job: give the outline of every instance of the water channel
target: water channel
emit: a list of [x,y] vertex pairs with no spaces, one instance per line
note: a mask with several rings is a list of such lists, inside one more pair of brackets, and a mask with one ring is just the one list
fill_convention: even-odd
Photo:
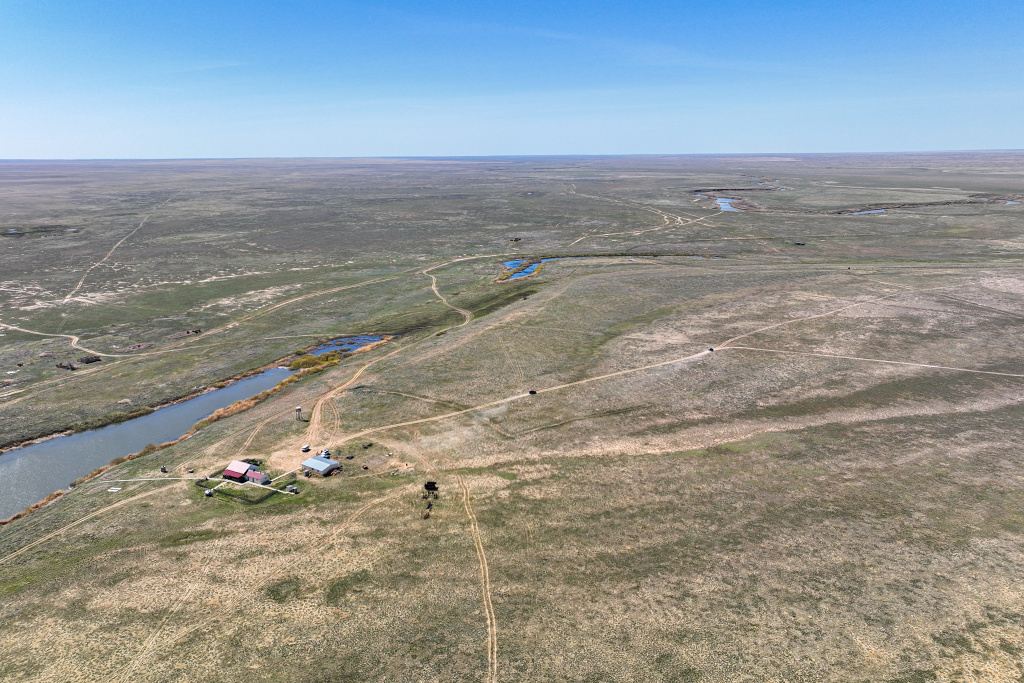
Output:
[[158,410],[148,415],[95,430],[55,438],[0,454],[0,519],[6,518],[41,500],[54,491],[66,488],[69,483],[116,458],[140,451],[148,445],[172,441],[183,435],[197,422],[219,409],[273,387],[292,372],[285,368],[274,368],[224,387]]

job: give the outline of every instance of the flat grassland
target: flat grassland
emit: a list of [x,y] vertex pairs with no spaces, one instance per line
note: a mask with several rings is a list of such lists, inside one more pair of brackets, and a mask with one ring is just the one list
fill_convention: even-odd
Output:
[[[364,333],[396,335],[156,453],[120,464],[25,517],[0,527],[0,679],[7,681],[888,681],[1024,681],[1024,357],[1024,203],[1024,157],[1024,152],[970,154],[53,163],[0,163],[0,447],[110,420],[114,414],[175,400],[333,337]],[[341,477],[298,479],[299,492],[248,505],[175,478],[216,472],[231,458],[259,458],[277,476],[297,467],[302,444],[331,448],[346,466]],[[503,260],[556,256],[530,277],[501,282]],[[55,367],[92,353],[103,360],[71,371]],[[426,518],[425,480],[441,490]],[[743,210],[722,212],[713,199],[722,197]]]

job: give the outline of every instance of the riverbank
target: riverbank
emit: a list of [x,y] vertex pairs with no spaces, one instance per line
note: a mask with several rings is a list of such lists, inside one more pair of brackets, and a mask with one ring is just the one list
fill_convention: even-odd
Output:
[[117,411],[84,423],[80,422],[59,430],[23,440],[0,445],[0,456],[15,450],[47,441],[51,439],[98,430],[116,424],[123,423],[196,398],[216,390],[221,389],[280,365],[296,356],[292,354],[283,358],[260,367],[242,372],[175,398],[126,412]]
[[[32,504],[0,522],[2,526],[56,500],[74,488],[129,460],[161,450],[181,442],[213,423],[254,407],[303,378],[338,365],[344,357],[368,351],[390,341],[394,336],[384,335],[345,354],[316,356],[324,361],[298,371],[280,367],[282,363],[309,356],[310,351],[320,348],[323,344],[315,345],[267,365],[244,372],[228,380],[215,383],[201,392],[163,405],[161,409],[171,409],[214,392],[228,389],[242,382],[255,381],[267,373],[275,373],[271,380],[279,373],[289,373],[269,387],[250,396],[239,398],[208,413],[200,419],[192,418],[182,425],[182,417],[169,417],[171,424],[154,425],[137,434],[139,427],[128,427],[134,420],[109,423],[105,428],[119,430],[126,433],[100,435],[102,429],[74,433],[64,432],[40,439],[24,447],[40,445],[60,437],[80,437],[90,439],[79,446],[78,458],[89,460],[90,452],[108,454],[128,444],[145,444],[141,449],[125,452],[75,478],[67,489],[61,488],[49,494],[40,482],[59,483],[61,476],[73,477],[75,473],[66,471],[70,464],[64,449],[75,448],[75,444],[62,444],[63,449],[54,444],[32,457],[31,465],[19,461],[30,453],[16,454],[0,461],[0,470],[14,468],[23,472],[20,476],[0,478],[0,489],[11,488],[2,499],[12,502],[22,499],[24,504],[38,496]],[[167,434],[159,445],[145,442],[153,435]],[[0,514],[17,511],[8,505],[6,510],[0,508]],[[35,492],[21,479],[36,483]],[[149,417],[159,411],[150,410],[139,418]],[[196,405],[200,417],[208,409]],[[181,434],[175,438],[166,438],[175,433]]]

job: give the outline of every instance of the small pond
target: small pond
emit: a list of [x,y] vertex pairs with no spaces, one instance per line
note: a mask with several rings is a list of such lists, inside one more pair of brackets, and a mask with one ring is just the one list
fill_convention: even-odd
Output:
[[1006,205],[1018,205],[1022,202],[1016,201],[1008,200],[1004,203],[1006,203]]
[[69,483],[116,458],[140,451],[148,445],[172,441],[182,436],[196,423],[217,410],[271,388],[292,373],[284,368],[274,368],[224,387],[176,404],[159,409],[148,415],[100,429],[55,438],[0,454],[0,519],[4,519],[41,500],[54,491],[67,488]]
[[718,198],[714,201],[716,201],[722,211],[742,211],[734,206],[733,206],[731,202],[740,201],[736,199]]
[[[521,271],[512,275],[505,280],[507,281],[529,276],[534,273],[538,266],[549,261],[558,260],[565,257],[556,257],[552,258],[547,258],[528,266]],[[512,270],[517,268],[527,261],[525,260],[513,260],[511,261],[502,262],[502,265]]]
[[885,213],[887,209],[877,209],[875,210],[866,210],[846,213],[842,215],[859,215],[878,214]]
[[339,350],[353,352],[369,345],[383,340],[383,336],[373,335],[355,335],[357,336],[345,337],[332,340],[315,348],[308,352],[312,355],[320,355]]

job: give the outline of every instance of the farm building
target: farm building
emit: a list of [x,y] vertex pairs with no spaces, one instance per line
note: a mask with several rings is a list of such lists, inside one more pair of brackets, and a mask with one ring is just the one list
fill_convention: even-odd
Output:
[[246,473],[251,470],[255,470],[256,466],[248,463],[242,462],[234,459],[222,473],[223,477],[240,481],[246,481]]
[[271,481],[268,475],[257,470],[253,469],[246,472],[245,475],[246,480],[258,484],[267,485]]
[[316,473],[322,476],[327,476],[340,467],[339,463],[321,456],[316,456],[305,460],[302,464],[303,470]]

